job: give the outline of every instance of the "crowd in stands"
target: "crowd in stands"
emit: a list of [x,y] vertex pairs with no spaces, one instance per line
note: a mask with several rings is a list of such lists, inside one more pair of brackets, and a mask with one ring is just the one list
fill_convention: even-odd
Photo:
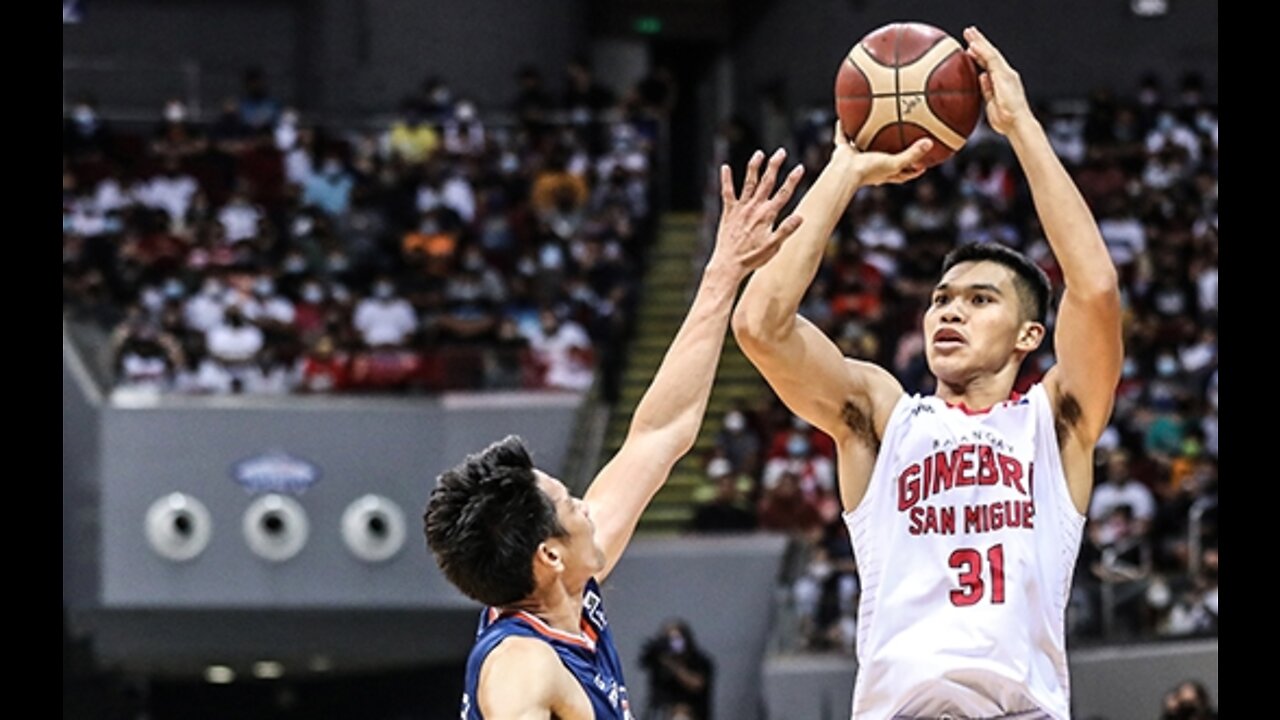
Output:
[[[1044,105],[1037,113],[1093,211],[1121,278],[1126,356],[1112,420],[1097,448],[1095,484],[1068,612],[1069,631],[1076,637],[1119,638],[1208,634],[1217,632],[1217,341],[1218,279],[1217,198],[1217,114],[1198,77],[1190,74],[1168,88],[1152,74],[1130,98],[1099,91],[1081,105]],[[876,362],[896,375],[908,393],[931,393],[933,380],[924,362],[921,317],[945,254],[961,243],[1000,242],[1026,253],[1046,271],[1060,294],[1063,278],[1035,217],[1027,186],[1006,142],[982,124],[961,154],[910,184],[862,189],[831,238],[828,254],[800,310],[837,342],[847,356]],[[831,439],[792,415],[771,392],[728,412],[706,465],[707,479],[691,528],[699,532],[758,529],[791,533],[803,539],[805,550],[791,579],[791,603],[803,629],[802,645],[853,650],[859,580],[838,498]],[[828,110],[803,115],[787,145],[815,178],[829,152],[834,119]],[[742,157],[762,143],[746,123],[733,122],[721,136],[724,157]],[[1054,362],[1051,342],[1027,358],[1015,390],[1025,392]]]
[[257,394],[360,392],[430,392],[462,388],[552,388],[584,391],[601,372],[607,398],[614,389],[620,345],[629,332],[638,274],[651,228],[652,149],[664,102],[650,79],[619,99],[576,60],[567,68],[562,87],[553,87],[532,67],[520,70],[510,106],[486,114],[434,76],[405,98],[389,121],[374,116],[355,128],[314,122],[273,95],[261,70],[246,71],[241,95],[226,100],[212,117],[197,118],[180,98],[164,103],[153,128],[128,127],[100,115],[92,98],[80,99],[70,110],[63,127],[63,315],[110,333],[109,365],[116,393]]

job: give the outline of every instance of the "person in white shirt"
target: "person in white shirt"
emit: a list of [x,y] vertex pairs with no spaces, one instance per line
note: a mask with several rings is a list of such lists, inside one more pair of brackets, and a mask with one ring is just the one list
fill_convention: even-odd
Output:
[[1094,489],[1088,513],[1090,520],[1098,522],[1106,518],[1119,506],[1128,506],[1132,509],[1134,522],[1140,529],[1139,534],[1146,534],[1155,515],[1156,505],[1153,494],[1147,487],[1132,476],[1129,463],[1130,459],[1128,454],[1123,448],[1115,448],[1108,455],[1104,477],[1105,481],[1097,485]]
[[235,192],[225,206],[217,212],[217,218],[224,231],[224,238],[227,244],[233,245],[240,242],[254,239],[258,235],[260,223],[263,217],[262,211],[249,201],[248,197],[242,192]]
[[372,296],[360,300],[356,305],[352,321],[366,345],[372,348],[383,347],[399,347],[405,345],[418,327],[417,317],[411,304],[405,299],[397,295],[395,285],[389,277],[381,276],[373,283]]
[[561,320],[553,310],[545,309],[540,313],[539,329],[528,336],[531,348],[539,362],[545,368],[544,382],[547,387],[585,392],[590,386],[594,376],[591,360],[593,348],[590,338],[581,326],[571,320]]
[[179,226],[184,225],[193,200],[199,189],[199,185],[192,176],[182,171],[177,159],[170,159],[165,162],[164,172],[151,178],[137,187],[136,192],[139,201],[147,206],[165,211],[174,225]]
[[220,324],[224,318],[228,302],[226,287],[222,281],[215,277],[206,277],[199,292],[189,298],[184,305],[184,319],[187,325],[194,330],[207,334],[211,329]]

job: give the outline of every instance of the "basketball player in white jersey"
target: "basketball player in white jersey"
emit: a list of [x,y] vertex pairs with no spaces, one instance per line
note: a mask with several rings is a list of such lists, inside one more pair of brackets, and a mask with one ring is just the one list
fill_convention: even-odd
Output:
[[[1012,392],[1023,359],[1043,342],[1050,286],[1043,273],[1018,253],[995,244],[966,246],[949,255],[923,320],[927,362],[938,383],[934,396],[908,396],[893,375],[873,364],[843,357],[835,344],[796,312],[835,224],[859,186],[911,180],[924,171],[917,164],[904,171],[899,156],[857,152],[845,137],[838,139],[830,162],[798,205],[806,224],[748,284],[732,321],[740,346],[791,410],[832,436],[838,447],[839,489],[863,585],[859,611],[853,718],[1069,718],[1070,706],[1064,613],[1092,485],[1092,455],[1097,440],[1108,421],[1123,359],[1117,275],[1090,211],[1056,155],[1028,103],[1019,76],[980,31],[967,28],[967,52],[978,62],[988,124],[1008,139],[1028,180],[1038,217],[1066,280],[1054,331],[1057,364],[1023,397]],[[921,159],[930,142],[923,139],[905,152]]]

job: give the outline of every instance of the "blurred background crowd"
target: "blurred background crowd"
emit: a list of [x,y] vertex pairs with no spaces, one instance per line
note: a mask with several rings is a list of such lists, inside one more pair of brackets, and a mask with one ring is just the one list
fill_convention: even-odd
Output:
[[386,116],[359,127],[320,126],[275,98],[260,68],[244,72],[242,94],[227,99],[213,117],[195,118],[178,98],[157,109],[154,127],[118,127],[98,116],[92,97],[78,99],[63,125],[63,298],[68,316],[111,336],[102,358],[118,393],[257,394],[360,392],[434,392],[452,389],[509,388],[587,389],[599,368],[608,387],[619,363],[615,350],[629,328],[644,245],[650,235],[651,151],[665,100],[660,81],[647,79],[623,98],[596,82],[584,62],[569,64],[562,82],[546,82],[536,68],[523,68],[513,84],[511,105],[491,124],[441,78],[429,77]]

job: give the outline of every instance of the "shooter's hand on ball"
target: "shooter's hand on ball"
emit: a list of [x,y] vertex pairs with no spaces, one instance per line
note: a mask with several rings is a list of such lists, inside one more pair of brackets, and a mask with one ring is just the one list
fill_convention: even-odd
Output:
[[852,139],[845,135],[837,121],[834,132],[835,153],[847,152],[853,155],[853,171],[859,175],[859,185],[878,185],[888,183],[897,184],[912,180],[920,176],[928,169],[923,160],[933,146],[933,141],[927,138],[921,138],[901,152],[894,154],[872,151],[864,151],[858,150]]
[[1019,73],[1011,67],[996,47],[975,26],[964,29],[963,36],[969,44],[967,51],[983,71],[979,76],[979,85],[984,98],[987,119],[991,128],[1003,135],[1008,135],[1016,130],[1018,125],[1036,121],[1029,104]]

